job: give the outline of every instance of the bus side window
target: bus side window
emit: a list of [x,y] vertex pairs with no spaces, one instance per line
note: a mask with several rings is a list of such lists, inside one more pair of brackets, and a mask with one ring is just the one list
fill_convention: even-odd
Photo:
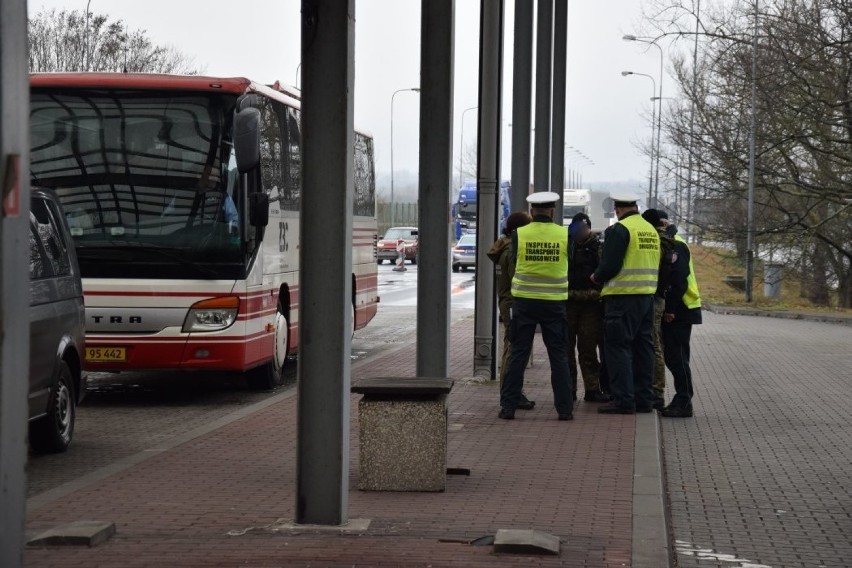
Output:
[[286,165],[285,190],[282,201],[282,207],[287,210],[299,211],[302,182],[300,115],[299,111],[285,106],[286,117],[285,121],[286,127],[285,139],[287,143],[285,161]]
[[355,133],[354,166],[354,180],[353,215],[374,217],[375,209],[375,181],[373,151],[373,140],[359,133]]
[[264,98],[261,105],[260,164],[262,189],[268,194],[271,202],[277,200],[283,191],[284,185],[284,145],[282,137],[282,131],[279,121],[279,116],[272,101]]

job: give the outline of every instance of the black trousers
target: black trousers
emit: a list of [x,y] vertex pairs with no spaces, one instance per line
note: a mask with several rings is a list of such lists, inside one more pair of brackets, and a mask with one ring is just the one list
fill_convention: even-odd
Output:
[[604,325],[606,368],[609,379],[609,386],[614,404],[623,408],[651,407],[654,400],[652,385],[655,366],[655,359],[653,337],[654,303],[653,295],[608,295],[604,301]]
[[676,393],[671,404],[680,408],[691,409],[691,402],[693,395],[693,387],[690,363],[690,341],[693,324],[686,322],[675,320],[669,323],[663,322],[661,327],[664,349],[664,356],[666,367],[672,372]]
[[565,301],[551,301],[516,298],[512,306],[511,333],[511,349],[501,389],[500,403],[503,408],[514,410],[518,406],[523,388],[524,371],[532,349],[536,326],[541,326],[543,340],[547,349],[551,370],[551,383],[554,394],[554,403],[558,414],[571,414],[573,409],[573,401],[567,351],[567,323]]

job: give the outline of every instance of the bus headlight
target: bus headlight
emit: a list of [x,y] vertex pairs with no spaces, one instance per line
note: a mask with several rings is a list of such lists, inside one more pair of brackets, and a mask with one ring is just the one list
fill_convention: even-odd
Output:
[[228,328],[235,322],[239,309],[239,298],[234,296],[228,296],[209,299],[197,302],[190,307],[182,328],[182,332],[207,332],[218,331]]

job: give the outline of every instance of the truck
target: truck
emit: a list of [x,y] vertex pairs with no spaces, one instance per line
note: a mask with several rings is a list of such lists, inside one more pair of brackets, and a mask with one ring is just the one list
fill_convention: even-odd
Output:
[[[477,228],[477,206],[478,194],[476,181],[467,181],[460,188],[451,208],[455,229],[456,239],[460,238],[462,234],[475,233]],[[510,181],[502,181],[500,185],[500,204],[498,210],[498,227],[500,227],[509,214],[510,202],[509,197]]]
[[594,190],[582,188],[570,188],[563,191],[563,222],[567,226],[574,215],[582,212],[589,216],[593,232],[601,232],[615,222],[615,217],[609,192],[604,190]]

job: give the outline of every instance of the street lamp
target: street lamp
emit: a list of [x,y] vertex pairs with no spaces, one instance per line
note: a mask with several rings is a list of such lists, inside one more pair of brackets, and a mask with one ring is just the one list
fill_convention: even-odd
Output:
[[394,99],[397,94],[405,91],[420,92],[420,88],[404,88],[396,90],[392,95],[391,100],[390,140],[390,145],[391,153],[390,151],[391,163],[391,194],[390,198],[391,218],[391,226],[394,226],[395,222],[394,195],[394,176],[393,153],[393,114]]
[[461,122],[460,149],[459,164],[459,185],[463,187],[463,177],[462,179],[463,171],[463,158],[464,148],[463,144],[464,122],[465,114],[469,111],[478,109],[478,106],[466,108],[462,113]]
[[663,73],[664,57],[662,48],[657,42],[639,38],[634,35],[623,35],[623,40],[628,41],[633,41],[643,43],[647,45],[656,47],[659,51],[660,59],[659,82],[659,93],[658,98],[659,102],[659,106],[657,114],[656,167],[656,171],[654,185],[654,206],[658,206],[658,193],[660,157],[661,123],[663,92]]
[[654,175],[653,175],[655,154],[654,151],[654,125],[656,114],[656,108],[653,104],[653,97],[656,92],[656,81],[651,75],[629,71],[621,71],[622,76],[627,76],[632,75],[645,77],[651,80],[653,85],[652,94],[652,130],[651,153],[651,160],[649,178],[648,203],[648,207],[651,206]]

